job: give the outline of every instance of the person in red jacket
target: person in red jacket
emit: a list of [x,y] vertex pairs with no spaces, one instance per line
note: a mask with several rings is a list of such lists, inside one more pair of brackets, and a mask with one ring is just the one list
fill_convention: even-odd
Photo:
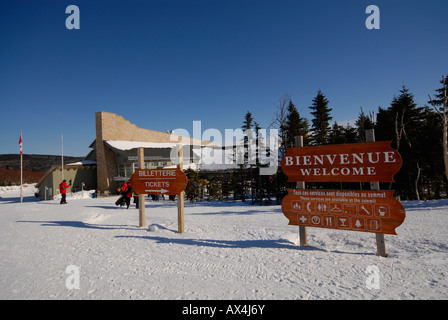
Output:
[[61,194],[61,199],[60,204],[67,204],[66,199],[66,193],[67,189],[71,186],[71,179],[68,186],[67,184],[65,178],[59,186],[59,190]]
[[[127,204],[127,209],[128,209],[130,205],[130,201],[132,196],[132,188],[127,194],[125,200],[126,206]],[[130,182],[125,182],[122,188],[122,190],[123,194],[126,190],[129,185],[129,187],[131,186]]]

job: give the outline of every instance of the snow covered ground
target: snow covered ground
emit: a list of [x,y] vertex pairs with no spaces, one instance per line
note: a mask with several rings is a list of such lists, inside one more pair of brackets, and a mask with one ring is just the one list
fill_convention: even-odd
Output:
[[239,202],[185,203],[185,233],[177,234],[177,203],[166,201],[155,202],[146,200],[146,221],[150,228],[138,228],[138,212],[133,204],[128,210],[114,206],[115,197],[91,198],[87,194],[67,197],[68,205],[59,205],[58,200],[35,201],[33,185],[25,189],[25,202],[19,203],[18,187],[0,187],[0,299],[270,299],[448,299],[448,201],[405,202],[406,220],[397,230],[398,236],[385,235],[388,258],[376,257],[375,234],[348,231],[307,228],[309,247],[298,247],[298,227],[288,226],[279,206],[254,206]]

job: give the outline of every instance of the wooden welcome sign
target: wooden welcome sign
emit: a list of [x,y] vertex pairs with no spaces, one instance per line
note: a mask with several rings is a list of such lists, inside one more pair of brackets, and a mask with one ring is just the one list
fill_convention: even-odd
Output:
[[[393,176],[400,170],[402,163],[401,155],[390,147],[391,141],[374,142],[374,130],[366,130],[367,143],[332,145],[303,147],[303,137],[296,137],[296,148],[287,148],[287,152],[281,163],[282,170],[288,177],[288,182],[297,182],[296,189],[288,189],[288,193],[282,201],[282,210],[291,225],[299,225],[300,245],[306,245],[306,227],[315,227],[347,230],[376,233],[378,255],[386,257],[384,234],[390,234],[397,235],[395,229],[402,224],[405,218],[405,210],[401,203],[393,197],[394,191],[379,191],[379,182],[394,182]],[[305,182],[370,182],[371,191],[355,190],[331,190],[305,189]]]
[[376,142],[349,144],[317,146],[294,148],[287,148],[286,156],[282,159],[281,166],[282,170],[288,177],[288,181],[293,182],[297,182],[301,181],[308,182],[368,182],[372,181],[379,182],[394,182],[393,177],[399,170],[402,163],[402,159],[398,152],[390,147],[391,141]]
[[289,225],[339,229],[367,232],[396,235],[395,229],[402,224],[405,218],[405,211],[403,205],[393,197],[394,191],[339,190],[305,189],[288,189],[288,195],[283,198],[282,205],[282,210],[284,214],[289,220]]

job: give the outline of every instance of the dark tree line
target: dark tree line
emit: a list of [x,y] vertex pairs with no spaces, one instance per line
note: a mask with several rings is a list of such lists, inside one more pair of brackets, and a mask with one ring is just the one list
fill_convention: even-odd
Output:
[[[275,107],[275,116],[270,128],[278,128],[279,140],[279,162],[286,153],[286,148],[294,146],[294,137],[303,136],[304,146],[314,146],[330,144],[360,143],[365,142],[365,130],[374,129],[376,141],[392,141],[391,146],[399,151],[403,161],[402,168],[394,177],[395,183],[381,183],[381,189],[395,190],[397,195],[403,200],[421,200],[447,197],[448,187],[445,171],[444,154],[448,155],[444,145],[444,134],[446,138],[447,106],[445,77],[440,88],[435,89],[434,99],[430,98],[429,105],[417,106],[414,100],[414,96],[404,84],[388,107],[378,107],[378,111],[365,114],[361,107],[356,123],[352,125],[348,124],[344,126],[332,121],[331,113],[333,109],[329,100],[319,88],[309,107],[312,117],[311,121],[301,116],[291,98],[286,94],[281,97]],[[249,161],[247,139],[245,136],[244,147],[244,162],[230,174],[219,176],[211,180],[202,180],[207,185],[209,198],[243,200],[262,204],[267,202],[280,204],[282,197],[287,193],[286,188],[295,186],[287,182],[287,177],[282,173],[280,165],[273,176],[261,176],[258,171],[264,166],[258,159],[258,150],[256,155],[257,161]],[[249,111],[244,115],[241,128],[244,132],[255,136],[257,150],[265,142],[257,133],[260,127]],[[322,188],[367,189],[371,186],[367,183],[309,183],[306,188]]]
[[[403,160],[402,168],[394,178],[396,183],[382,184],[382,189],[393,189],[402,200],[412,200],[435,199],[447,196],[448,186],[445,172],[443,138],[446,134],[443,130],[443,109],[446,115],[446,85],[441,80],[442,87],[437,89],[434,100],[428,102],[435,106],[417,106],[414,100],[414,96],[407,87],[403,86],[398,95],[393,98],[390,105],[386,108],[379,107],[376,113],[370,112],[367,116],[361,108],[357,121],[353,126],[349,125],[343,126],[339,125],[335,122],[331,125],[331,112],[330,103],[323,93],[319,90],[310,107],[313,118],[310,126],[308,121],[300,117],[292,101],[288,101],[288,108],[284,118],[283,125],[278,125],[281,104],[277,105],[277,118],[274,122],[281,132],[282,142],[282,148],[291,146],[295,135],[304,135],[304,145],[317,145],[365,142],[365,130],[374,128],[376,141],[392,141],[392,147],[398,150]],[[322,187],[326,184],[315,184],[314,187]],[[302,119],[297,121],[291,119]]]

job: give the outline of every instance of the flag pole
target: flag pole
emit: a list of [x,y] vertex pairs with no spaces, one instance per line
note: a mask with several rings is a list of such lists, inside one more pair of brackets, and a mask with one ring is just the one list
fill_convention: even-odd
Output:
[[23,164],[22,139],[22,131],[21,129],[20,138],[20,142],[19,140],[20,148],[20,185],[20,202],[23,203]]
[[63,135],[61,132],[61,164],[62,162],[61,171],[61,175],[62,179],[61,179],[63,182],[64,178],[64,167],[63,150]]

